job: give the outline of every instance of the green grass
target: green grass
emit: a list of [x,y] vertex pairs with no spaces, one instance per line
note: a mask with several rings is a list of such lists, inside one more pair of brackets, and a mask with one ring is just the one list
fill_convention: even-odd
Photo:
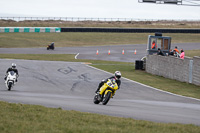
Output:
[[46,45],[52,43],[50,42],[55,42],[55,46],[58,47],[81,46],[85,46],[106,45],[127,44],[147,43],[146,42],[147,34],[143,35],[144,34],[131,34],[123,33],[125,34],[115,33],[27,33],[0,33],[0,46],[1,48],[6,47],[10,48],[11,47],[46,47]]
[[[8,48],[35,47],[45,47],[52,42],[55,42],[55,46],[58,47],[62,47],[89,46],[110,45],[131,44],[146,44],[148,35],[155,35],[152,33],[74,33],[68,32],[70,33],[0,33],[0,48]],[[176,43],[195,42],[199,42],[200,34],[163,34],[163,36],[171,36],[172,38],[172,43]]]
[[85,113],[71,110],[71,111],[62,110],[61,108],[48,108],[36,105],[30,105],[18,104],[2,102],[0,100],[0,132],[5,133],[95,133],[93,132],[100,133],[158,133],[200,133],[200,126],[191,125],[175,124],[157,123],[139,120],[135,120],[130,118],[122,118],[103,115],[89,113]]
[[200,56],[200,50],[186,50],[185,52],[185,56],[192,57],[196,56]]
[[[35,60],[39,60],[56,61],[60,61],[77,62],[84,62],[88,63],[89,62],[95,64],[108,64],[111,62],[109,61],[105,61],[95,60],[79,59],[75,59],[75,55],[71,54],[0,54],[0,58],[13,59],[20,59]],[[114,62],[114,61],[111,63],[116,64],[134,64],[132,63],[128,63],[118,62]]]

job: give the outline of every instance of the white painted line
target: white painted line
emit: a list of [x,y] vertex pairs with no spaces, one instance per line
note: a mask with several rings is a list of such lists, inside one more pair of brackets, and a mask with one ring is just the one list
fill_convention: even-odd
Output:
[[76,60],[77,58],[79,54],[79,52],[75,57]]
[[[150,88],[154,90],[158,91],[172,95],[176,96],[190,99],[200,101],[200,99],[189,97],[180,95],[165,91],[152,87],[138,82],[131,80],[127,78],[121,77],[124,79],[137,84]],[[89,65],[85,65],[92,68],[106,73],[114,75],[112,73],[99,69]]]

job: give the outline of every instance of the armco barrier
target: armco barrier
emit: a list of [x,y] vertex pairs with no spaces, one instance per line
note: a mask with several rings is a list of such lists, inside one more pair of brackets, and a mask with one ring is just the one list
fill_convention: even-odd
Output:
[[157,32],[166,33],[200,33],[200,29],[149,29],[133,28],[78,28],[72,27],[74,28],[61,28],[61,32],[111,32],[128,33],[153,33]]
[[37,33],[41,32],[50,33],[57,32],[61,32],[61,28],[55,27],[0,27],[0,33],[4,33],[15,32],[15,33],[20,32],[28,32],[26,33],[33,32],[39,32]]

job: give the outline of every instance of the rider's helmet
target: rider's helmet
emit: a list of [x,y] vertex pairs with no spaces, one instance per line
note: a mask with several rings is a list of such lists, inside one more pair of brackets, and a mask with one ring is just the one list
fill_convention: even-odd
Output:
[[16,68],[16,64],[14,63],[12,63],[12,68]]
[[52,41],[51,46],[54,46],[54,42],[53,43]]
[[114,73],[117,80],[119,80],[121,77],[121,72],[119,71],[117,71]]

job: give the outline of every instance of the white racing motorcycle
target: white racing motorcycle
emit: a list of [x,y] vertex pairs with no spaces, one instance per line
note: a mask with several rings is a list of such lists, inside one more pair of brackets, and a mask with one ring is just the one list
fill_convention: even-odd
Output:
[[17,76],[15,72],[14,71],[10,71],[10,73],[9,71],[5,82],[6,86],[10,92],[11,89],[14,85],[16,81]]

